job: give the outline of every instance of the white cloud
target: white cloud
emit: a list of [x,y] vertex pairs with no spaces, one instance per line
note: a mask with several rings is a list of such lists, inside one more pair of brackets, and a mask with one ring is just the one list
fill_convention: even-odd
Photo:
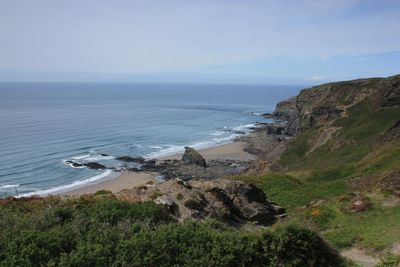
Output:
[[262,0],[246,1],[199,1],[173,0],[169,1],[93,0],[60,0],[12,1],[0,0],[0,70],[70,71],[78,72],[127,73],[146,73],[168,71],[180,71],[210,65],[226,65],[280,57],[292,58],[297,57],[315,57],[328,59],[337,55],[347,55],[377,53],[399,50],[400,38],[398,34],[400,4],[393,1],[392,6],[372,12],[367,12],[357,8],[365,3],[370,6],[383,1],[365,0],[333,1],[266,1]]
[[318,81],[318,82],[326,80],[325,76],[321,75],[316,75],[310,78],[311,81]]

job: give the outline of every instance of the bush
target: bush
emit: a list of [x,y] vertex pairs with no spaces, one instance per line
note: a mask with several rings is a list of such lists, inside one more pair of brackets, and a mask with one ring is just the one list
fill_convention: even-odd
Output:
[[17,200],[0,205],[1,216],[0,225],[0,266],[175,266],[339,266],[341,262],[339,256],[326,245],[315,233],[296,227],[281,228],[275,231],[267,231],[263,233],[241,231],[229,227],[215,220],[210,220],[204,223],[187,222],[182,224],[174,223],[162,206],[151,203],[132,204],[111,198],[95,198],[86,197],[72,200],[37,200],[33,202]]
[[111,199],[102,199],[97,202],[89,211],[92,218],[98,221],[114,225],[120,221],[124,219],[128,220],[132,222],[137,221],[142,221],[146,220],[150,223],[155,224],[161,222],[171,220],[165,209],[162,208],[162,206],[157,205],[152,202],[140,203],[132,204],[125,202],[117,200]]
[[184,225],[170,225],[161,228],[154,232],[144,232],[132,239],[122,242],[117,249],[117,257],[116,266],[242,266],[341,266],[342,262],[338,254],[325,244],[321,238],[311,231],[292,226],[273,232],[267,232],[260,236],[251,233],[229,230],[220,232],[198,223],[188,223]]
[[316,234],[308,229],[300,228],[297,226],[286,226],[288,227],[278,229],[271,239],[271,236],[264,237],[264,243],[263,245],[265,257],[271,259],[271,266],[285,266],[289,267],[294,266],[341,266],[342,264],[341,260],[338,254],[332,249]]

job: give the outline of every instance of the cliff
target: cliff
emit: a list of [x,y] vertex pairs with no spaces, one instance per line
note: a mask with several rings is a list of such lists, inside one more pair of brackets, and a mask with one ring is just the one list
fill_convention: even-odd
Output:
[[275,165],[275,169],[298,170],[306,170],[312,168],[316,170],[326,170],[336,169],[342,172],[347,171],[345,176],[351,179],[349,184],[353,187],[359,189],[370,189],[374,188],[398,190],[400,185],[398,174],[400,170],[399,152],[400,146],[400,74],[387,78],[374,78],[332,83],[322,85],[302,90],[299,95],[286,101],[279,102],[273,115],[278,119],[286,121],[284,132],[288,135],[294,136]]
[[[362,266],[373,266],[371,262],[377,263],[381,261],[382,266],[397,266],[400,262],[398,223],[400,219],[400,74],[387,78],[376,78],[330,83],[302,90],[297,96],[281,102],[276,107],[273,117],[280,121],[276,126],[283,127],[283,133],[264,135],[265,139],[276,140],[273,147],[261,151],[266,155],[261,159],[267,161],[263,174],[236,177],[241,180],[255,183],[264,190],[270,200],[285,208],[288,212],[287,222],[304,224],[317,231],[336,248],[343,251],[343,255],[355,260]],[[284,147],[277,155],[275,147],[284,143]],[[269,161],[268,155],[276,155],[275,160]],[[384,265],[389,261],[394,265]]]
[[286,133],[293,135],[303,132],[308,129],[320,126],[325,126],[329,123],[338,118],[348,116],[348,111],[357,104],[363,101],[369,102],[374,110],[382,108],[399,107],[400,103],[400,75],[396,75],[388,78],[374,78],[330,83],[302,90],[298,96],[279,102],[273,114],[277,119],[287,121]]

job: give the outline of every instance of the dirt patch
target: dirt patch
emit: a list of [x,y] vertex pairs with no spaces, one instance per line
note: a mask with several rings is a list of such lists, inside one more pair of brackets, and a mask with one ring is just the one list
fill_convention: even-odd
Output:
[[[382,206],[387,207],[394,207],[400,205],[400,198],[395,196],[390,196],[392,197],[385,198],[382,203]],[[400,249],[400,245],[399,243],[399,247]]]
[[356,248],[352,248],[341,252],[341,255],[344,257],[356,262],[357,263],[361,264],[361,266],[366,267],[373,267],[377,265],[380,261],[380,260],[372,256],[367,254],[364,250]]

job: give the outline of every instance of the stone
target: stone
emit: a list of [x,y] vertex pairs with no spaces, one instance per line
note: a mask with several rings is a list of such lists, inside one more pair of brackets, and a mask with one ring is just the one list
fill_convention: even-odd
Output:
[[84,163],[84,166],[88,167],[87,168],[99,170],[106,169],[106,166],[103,165],[99,163],[95,162],[87,162],[89,163]]
[[187,164],[194,164],[205,168],[207,166],[206,161],[201,154],[194,149],[190,147],[185,147],[185,152],[182,157],[182,161]]
[[353,199],[349,206],[349,208],[351,211],[358,212],[362,212],[372,208],[372,204],[370,203],[366,200],[362,198],[354,199]]

